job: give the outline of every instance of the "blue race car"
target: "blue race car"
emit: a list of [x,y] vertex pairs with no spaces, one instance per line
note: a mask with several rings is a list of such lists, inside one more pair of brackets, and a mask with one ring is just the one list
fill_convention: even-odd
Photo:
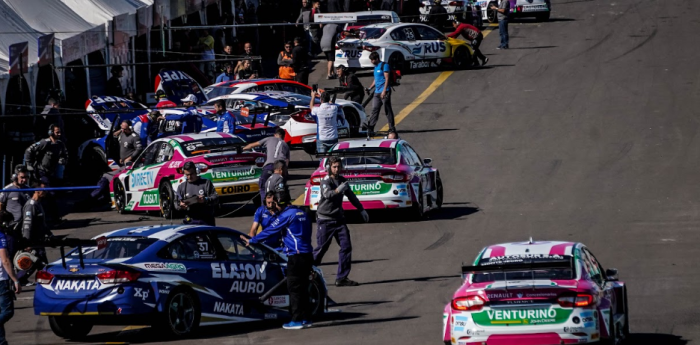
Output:
[[[48,316],[51,329],[59,337],[77,339],[86,336],[94,325],[151,325],[170,335],[181,337],[193,334],[199,326],[288,318],[289,295],[284,280],[287,260],[285,256],[264,245],[251,244],[247,247],[240,237],[243,233],[227,228],[193,225],[171,225],[128,228],[105,233],[78,247],[37,273],[34,309],[35,315]],[[314,267],[310,275],[310,299],[313,315],[319,315],[326,311],[327,290],[321,270]]]

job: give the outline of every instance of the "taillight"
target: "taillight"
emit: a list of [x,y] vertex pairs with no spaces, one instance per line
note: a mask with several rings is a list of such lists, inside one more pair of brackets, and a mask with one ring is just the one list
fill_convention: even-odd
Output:
[[405,174],[397,173],[390,173],[386,174],[382,174],[382,180],[387,183],[403,182],[407,181],[407,177]]
[[36,277],[36,283],[39,284],[50,284],[52,280],[54,277],[54,275],[46,271],[42,270],[41,270],[37,272]]
[[578,294],[576,295],[564,295],[560,296],[557,300],[560,306],[565,307],[584,307],[591,306],[595,304],[595,297],[590,294]]
[[485,303],[485,301],[479,296],[473,296],[461,297],[457,298],[452,301],[452,308],[456,310],[469,311],[477,311],[482,309]]
[[310,113],[311,111],[308,109],[304,109],[300,111],[290,115],[291,118],[298,122],[303,123],[316,123],[316,122],[313,118]]
[[261,167],[263,167],[266,160],[265,157],[257,157],[255,160],[256,166]]
[[136,281],[140,275],[140,272],[133,271],[115,270],[109,271],[97,274],[97,277],[102,284],[111,284],[131,282]]
[[198,170],[198,174],[199,174],[203,173],[207,171],[209,167],[207,164],[201,163],[196,163],[195,165]]
[[369,46],[365,45],[361,47],[363,48],[361,49],[372,52],[376,51],[380,49],[380,47],[374,46]]
[[460,7],[463,6],[463,1],[451,1],[450,3],[449,1],[449,6],[456,6]]
[[521,6],[517,6],[516,9],[517,12],[523,12],[523,7]]
[[314,185],[320,185],[321,181],[323,178],[323,176],[316,176],[311,178],[311,184]]

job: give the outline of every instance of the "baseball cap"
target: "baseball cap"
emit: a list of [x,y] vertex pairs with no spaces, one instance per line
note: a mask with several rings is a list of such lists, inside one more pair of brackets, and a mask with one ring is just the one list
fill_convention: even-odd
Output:
[[183,99],[181,99],[181,102],[193,102],[197,103],[198,101],[197,97],[195,95],[191,94],[189,94]]

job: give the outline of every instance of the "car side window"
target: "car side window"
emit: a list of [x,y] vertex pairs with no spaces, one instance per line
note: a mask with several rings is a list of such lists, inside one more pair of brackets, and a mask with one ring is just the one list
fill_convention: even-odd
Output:
[[417,166],[422,166],[423,164],[421,159],[418,155],[417,152],[410,147],[410,145],[405,144],[402,146],[406,147],[406,148],[408,152],[411,156],[414,161],[414,165]]
[[242,100],[233,99],[229,99],[228,101],[227,99],[227,108],[235,110],[239,110],[243,107],[244,101]]
[[134,168],[138,168],[149,165],[154,164],[156,157],[157,152],[161,149],[161,143],[159,142],[153,144],[146,148],[146,149],[139,157],[134,165]]
[[174,152],[172,147],[169,143],[165,142],[163,142],[160,146],[160,148],[157,154],[156,161],[156,163],[162,163],[171,160]]
[[434,29],[426,26],[417,26],[413,27],[415,28],[421,40],[435,40],[440,39],[445,37],[440,33]]
[[201,233],[184,237],[173,242],[162,251],[160,256],[166,259],[179,260],[194,260],[203,261],[214,260],[216,257],[216,251],[215,247],[207,234]]
[[407,165],[414,166],[416,165],[414,158],[410,153],[405,145],[401,145],[400,150],[401,155],[402,163]]
[[218,233],[216,236],[229,260],[256,261],[264,261],[264,251],[256,247],[252,244],[248,246],[239,238],[233,235],[224,233]]
[[588,250],[584,249],[583,251],[585,258],[587,269],[589,273],[591,279],[597,283],[597,284],[602,286],[604,284],[604,280],[600,268],[595,260]]
[[393,40],[401,41],[405,41],[409,40],[407,34],[406,36],[406,31],[410,32],[410,33],[413,38],[413,33],[411,29],[409,27],[405,28],[400,28],[392,31],[390,35]]
[[586,249],[586,252],[589,257],[590,260],[599,277],[601,284],[605,281],[606,277],[604,271],[605,273],[605,271],[593,254],[593,253]]

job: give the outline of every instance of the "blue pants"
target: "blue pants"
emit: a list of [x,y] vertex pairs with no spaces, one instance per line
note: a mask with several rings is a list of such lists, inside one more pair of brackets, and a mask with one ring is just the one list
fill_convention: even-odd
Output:
[[13,317],[14,313],[14,297],[15,299],[14,291],[12,286],[12,282],[9,278],[5,280],[0,281],[0,345],[7,345],[7,343],[4,325]]
[[315,265],[319,265],[328,249],[334,237],[340,247],[339,254],[337,275],[336,280],[341,280],[348,277],[351,269],[352,247],[349,230],[344,220],[319,219],[317,221],[317,246],[314,250],[314,261]]
[[509,45],[508,24],[508,20],[507,18],[505,19],[499,20],[499,30],[501,42],[500,48],[501,46],[501,48],[510,46]]

